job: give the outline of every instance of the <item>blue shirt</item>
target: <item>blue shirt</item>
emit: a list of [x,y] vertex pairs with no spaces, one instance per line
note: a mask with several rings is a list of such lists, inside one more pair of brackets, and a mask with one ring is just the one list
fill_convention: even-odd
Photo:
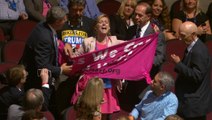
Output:
[[172,114],[176,114],[178,106],[178,100],[176,96],[176,95],[171,92],[167,92],[160,96],[159,97],[155,95],[152,91],[152,90],[148,91],[147,91],[144,97],[139,104],[135,105],[135,107],[130,114],[131,115],[136,119],[138,119],[139,116],[141,116],[141,120],[164,120],[167,116]]
[[[1,8],[0,13],[0,20],[18,20],[20,14],[23,13],[27,15],[26,11],[25,10],[25,6],[23,2],[23,0],[14,0],[14,3],[16,4],[16,10],[11,10],[13,9],[9,8],[9,3],[5,0],[0,0],[0,10]],[[9,1],[13,1],[13,0],[9,0]]]

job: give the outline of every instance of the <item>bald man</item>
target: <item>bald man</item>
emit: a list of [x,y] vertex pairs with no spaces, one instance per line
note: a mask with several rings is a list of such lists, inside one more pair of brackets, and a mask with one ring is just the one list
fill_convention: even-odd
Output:
[[182,61],[178,55],[172,54],[171,57],[176,64],[175,69],[175,70],[178,74],[175,87],[176,87],[176,94],[178,98],[179,102],[178,114],[182,117],[187,120],[206,120],[206,115],[208,111],[209,107],[212,102],[211,97],[211,86],[210,88],[211,83],[210,82],[211,58],[206,47],[197,36],[197,27],[194,23],[190,22],[184,22],[180,27],[179,34],[180,39],[184,41],[187,46],[185,54]]

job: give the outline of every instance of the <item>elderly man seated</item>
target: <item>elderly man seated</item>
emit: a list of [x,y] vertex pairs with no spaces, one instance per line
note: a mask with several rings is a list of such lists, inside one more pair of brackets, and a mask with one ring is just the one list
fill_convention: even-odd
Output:
[[171,75],[165,72],[160,72],[156,74],[156,75],[150,86],[151,88],[151,90],[147,91],[143,98],[140,102],[139,104],[135,105],[135,107],[130,114],[129,118],[132,120],[134,119],[138,119],[139,115],[141,119],[142,120],[164,120],[167,116],[172,114],[176,114],[178,106],[178,100],[175,94],[171,92],[171,89],[174,85],[174,80]]

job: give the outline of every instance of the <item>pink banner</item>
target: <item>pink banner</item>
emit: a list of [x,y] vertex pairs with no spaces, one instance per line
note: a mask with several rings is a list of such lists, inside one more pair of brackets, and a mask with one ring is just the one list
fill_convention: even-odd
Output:
[[[71,59],[74,61],[72,74],[76,73],[77,72],[82,72],[91,76],[97,76],[101,78],[125,79],[130,80],[138,80],[143,78],[147,78],[148,80],[149,75],[149,71],[150,71],[152,66],[156,47],[157,42],[158,34],[152,34],[152,35],[145,37],[136,39],[117,45],[101,50],[88,53],[85,54],[81,56],[73,58]],[[151,81],[147,81],[148,83]]]

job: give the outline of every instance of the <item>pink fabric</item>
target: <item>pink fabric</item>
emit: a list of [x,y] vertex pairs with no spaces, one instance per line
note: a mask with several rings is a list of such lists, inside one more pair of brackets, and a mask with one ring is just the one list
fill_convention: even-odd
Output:
[[[149,76],[149,71],[151,70],[153,62],[156,46],[158,38],[158,32],[157,34],[153,34],[146,37],[140,38],[139,38],[110,47],[100,50],[92,52],[73,58],[71,59],[74,61],[72,73],[69,74],[74,74],[78,72],[82,72],[91,76],[97,76],[103,78],[121,79],[134,80],[139,80],[145,78]],[[148,80],[147,82],[149,83],[150,79],[146,79]],[[130,66],[130,71],[129,69]]]
[[86,86],[88,81],[91,77],[87,75],[84,75],[80,77],[76,85],[76,88],[71,100],[71,103],[74,104],[76,103],[83,90],[84,90]]
[[101,111],[102,113],[107,114],[113,113],[119,111],[120,111],[120,105],[119,107],[118,99],[116,93],[116,88],[114,84],[115,81],[112,81],[113,85],[112,83],[112,88],[106,89],[104,89],[104,101],[101,105]]
[[68,60],[69,58],[70,60],[69,56],[66,55],[64,51],[64,43],[60,40],[58,40],[58,61],[59,65],[63,65],[62,64],[67,62]]
[[95,46],[99,49],[96,50],[100,50],[103,49],[107,47],[107,45],[104,45],[97,43],[97,46]]
[[45,18],[47,14],[47,13],[50,8],[50,4],[45,2],[44,0],[43,1],[43,13],[42,14]]

